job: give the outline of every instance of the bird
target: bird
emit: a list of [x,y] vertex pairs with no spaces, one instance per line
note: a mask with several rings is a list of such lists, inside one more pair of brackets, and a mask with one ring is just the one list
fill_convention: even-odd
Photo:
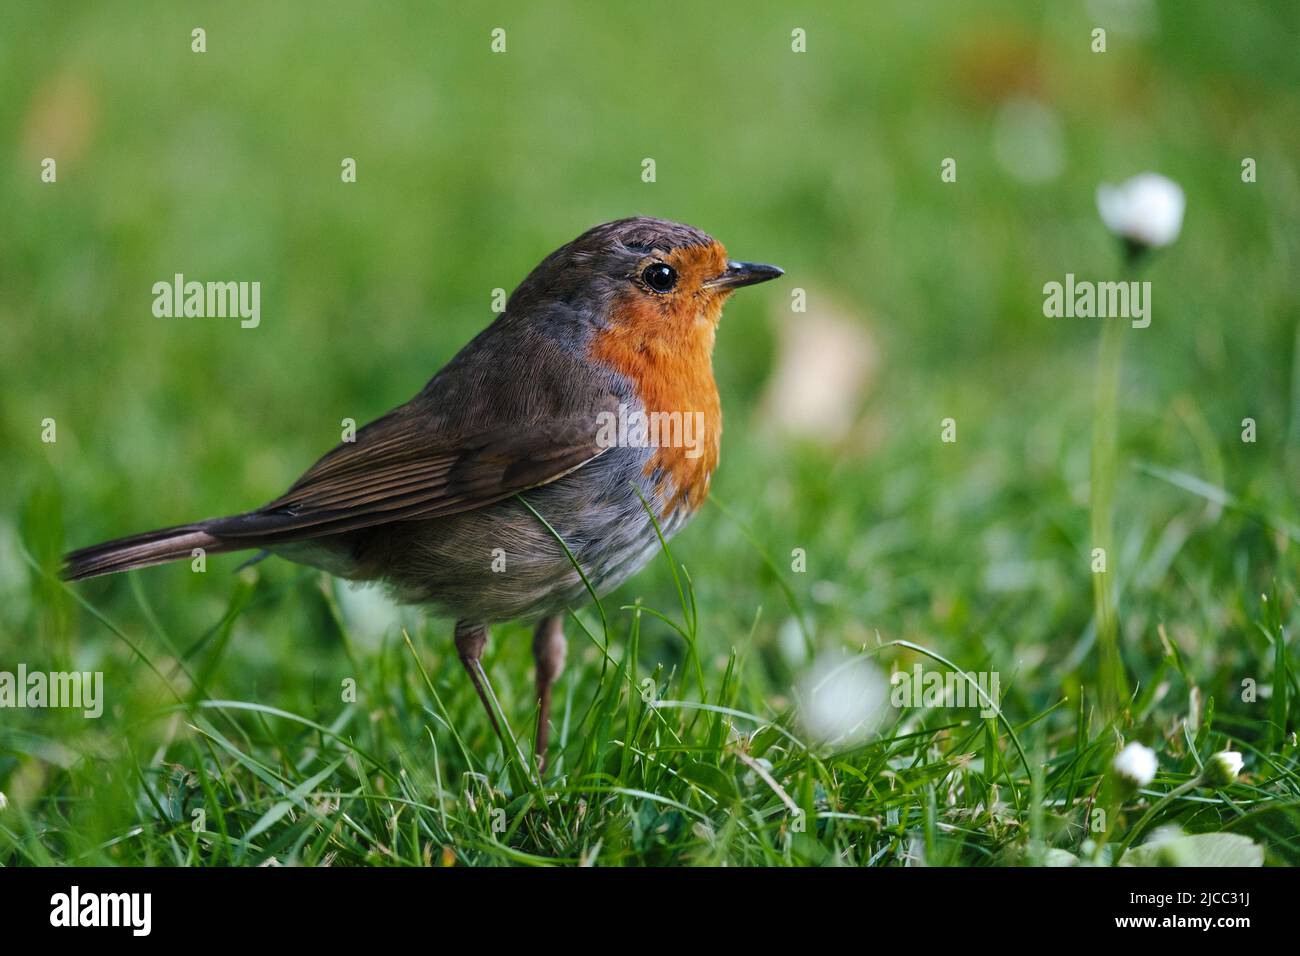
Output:
[[379,583],[397,600],[454,621],[454,647],[503,746],[482,661],[490,625],[517,620],[533,622],[537,718],[534,751],[539,770],[546,764],[552,691],[565,662],[564,614],[591,596],[601,597],[647,563],[664,541],[683,528],[703,504],[720,457],[721,409],[711,361],[723,306],[734,290],[784,275],[778,266],[729,259],[725,246],[696,227],[643,215],[599,224],[546,256],[511,293],[502,312],[435,374],[415,397],[366,425],[324,455],[278,498],[252,511],[163,528],[76,550],[64,556],[63,578],[75,581],[207,554],[251,550],[313,567],[350,581]]

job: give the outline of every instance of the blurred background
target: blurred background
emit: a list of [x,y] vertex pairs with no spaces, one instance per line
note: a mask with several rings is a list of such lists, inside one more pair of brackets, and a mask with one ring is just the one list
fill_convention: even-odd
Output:
[[[363,423],[408,398],[491,318],[492,289],[512,289],[544,254],[598,222],[639,213],[686,221],[716,235],[736,257],[781,264],[787,279],[736,296],[728,306],[714,358],[727,420],[716,500],[673,544],[699,595],[701,646],[712,666],[738,646],[754,700],[780,701],[816,650],[901,638],[928,645],[969,668],[1002,668],[1004,693],[1024,719],[1091,675],[1092,586],[1087,563],[1089,441],[1099,321],[1043,317],[1044,282],[1118,277],[1119,250],[1096,216],[1095,188],[1150,169],[1174,178],[1188,194],[1183,236],[1151,262],[1152,324],[1125,341],[1117,509],[1123,657],[1139,681],[1161,660],[1160,626],[1230,722],[1239,683],[1268,649],[1256,626],[1261,592],[1273,590],[1294,627],[1300,449],[1300,176],[1300,8],[1288,2],[1223,5],[1215,0],[1014,3],[704,4],[666,0],[656,4],[13,4],[0,9],[0,456],[0,667],[104,669],[110,710],[96,723],[58,712],[0,712],[0,790],[32,806],[50,794],[52,775],[118,734],[146,750],[157,741],[141,724],[165,696],[131,644],[163,657],[211,648],[208,693],[322,716],[351,665],[338,648],[341,625],[372,655],[419,619],[293,565],[267,561],[254,576],[231,575],[239,557],[213,557],[204,576],[175,565],[66,588],[49,577],[62,550],[157,526],[243,510],[273,498],[339,438],[342,418]],[[192,279],[261,281],[261,327],[241,330],[237,319],[155,318],[151,286],[179,272]],[[657,561],[605,603],[676,605],[668,562]],[[518,627],[495,646],[516,661],[501,696],[527,701],[527,639]],[[641,648],[648,660],[681,663],[680,640],[648,621]],[[957,420],[957,443],[939,442],[943,418]],[[57,159],[57,183],[40,181],[42,158]],[[343,158],[356,158],[357,182],[339,181]],[[207,53],[190,52],[193,28],[206,29]],[[940,181],[944,158],[957,159],[957,182]],[[506,29],[506,53],[490,52],[494,27]],[[1096,26],[1107,28],[1106,53],[1091,52]],[[1256,160],[1258,182],[1242,183],[1244,158]],[[1257,421],[1257,442],[1240,440],[1245,417]],[[793,29],[806,30],[806,53],[791,51]],[[41,442],[44,419],[57,422],[57,442]],[[656,182],[642,182],[643,159],[655,160]]]

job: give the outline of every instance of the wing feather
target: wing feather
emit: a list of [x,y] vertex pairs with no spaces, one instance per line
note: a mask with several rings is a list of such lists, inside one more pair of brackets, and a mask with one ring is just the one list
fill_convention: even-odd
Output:
[[617,404],[611,394],[605,407],[560,419],[515,424],[457,438],[433,442],[416,415],[403,408],[359,431],[354,442],[342,444],[325,456],[279,498],[256,511],[214,521],[205,530],[221,538],[243,539],[264,544],[345,532],[388,522],[438,517],[483,507],[559,478],[589,462],[605,450],[597,443],[597,413],[611,409]]

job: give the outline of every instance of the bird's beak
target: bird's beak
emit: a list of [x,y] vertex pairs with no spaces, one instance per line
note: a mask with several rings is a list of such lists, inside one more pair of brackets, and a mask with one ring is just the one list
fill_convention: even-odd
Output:
[[707,288],[728,290],[764,282],[779,277],[785,273],[782,269],[773,265],[734,261],[729,261],[726,270],[720,275],[704,284]]

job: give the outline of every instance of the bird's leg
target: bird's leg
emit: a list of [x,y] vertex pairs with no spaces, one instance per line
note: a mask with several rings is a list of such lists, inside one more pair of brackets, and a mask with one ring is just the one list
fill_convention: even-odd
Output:
[[544,768],[548,741],[552,686],[562,671],[566,654],[566,643],[562,627],[563,619],[561,615],[555,615],[538,621],[534,634],[533,651],[535,659],[537,692],[540,708],[535,749],[539,770]]
[[482,654],[486,644],[488,633],[485,625],[464,621],[458,621],[455,626],[455,645],[461,662],[470,677],[497,736],[504,741],[488,694],[487,679],[481,663]]

